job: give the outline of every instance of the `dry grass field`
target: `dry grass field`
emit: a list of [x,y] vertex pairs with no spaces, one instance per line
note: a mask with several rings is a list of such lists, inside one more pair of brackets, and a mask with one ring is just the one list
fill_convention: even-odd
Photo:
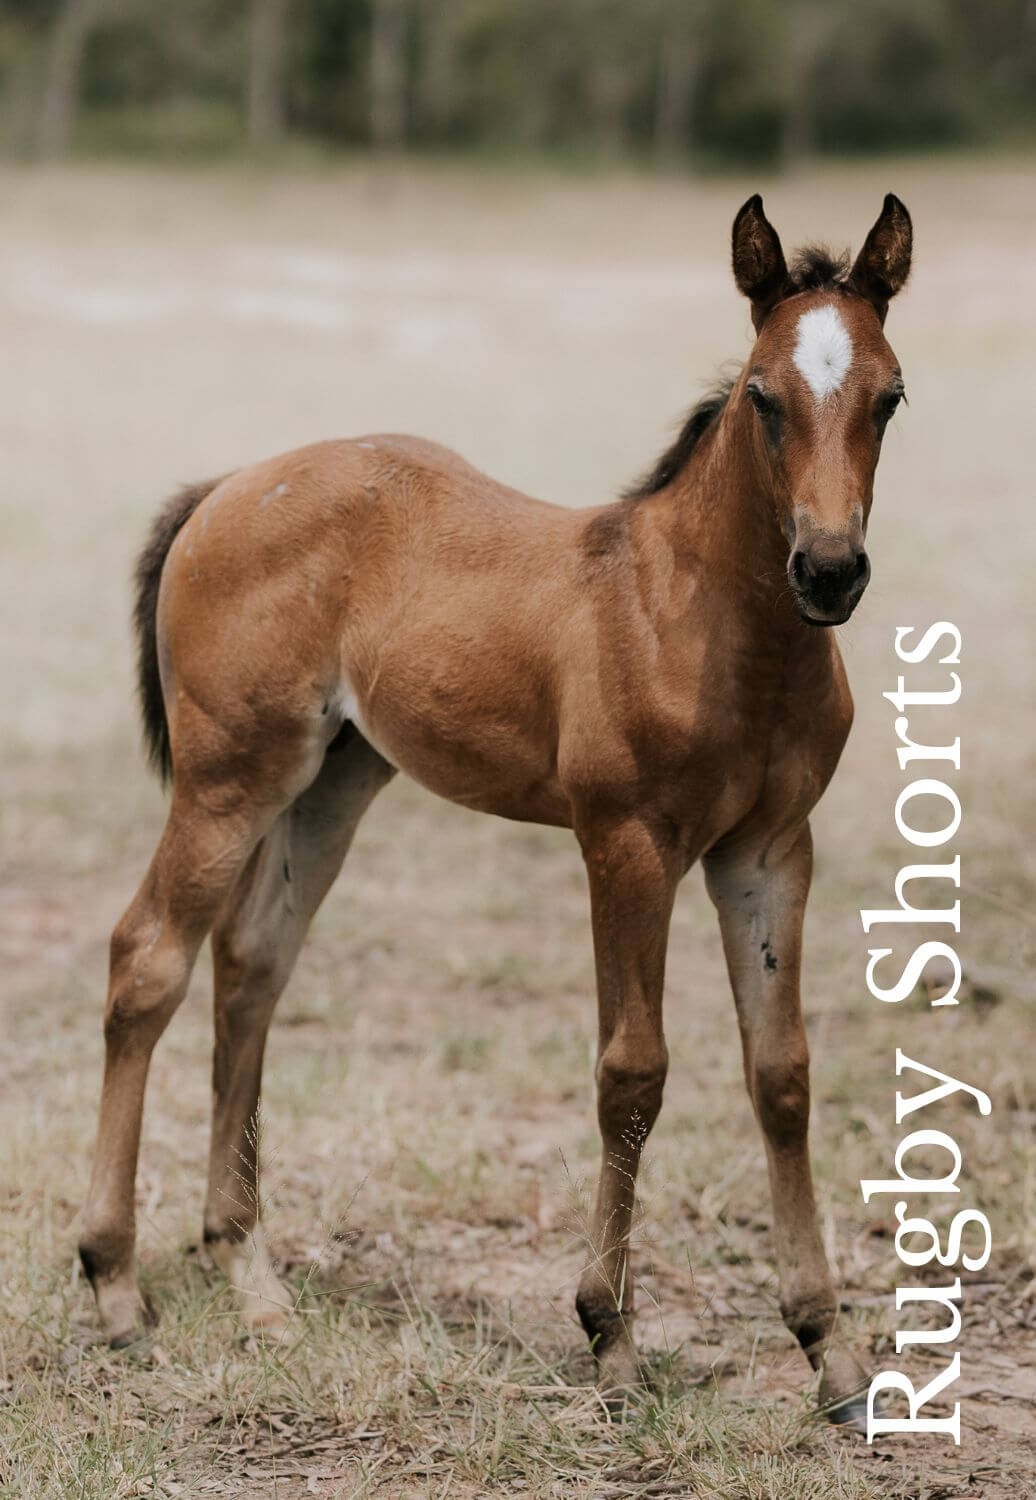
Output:
[[[1036,1494],[1034,935],[1032,348],[1031,246],[1036,213],[1031,163],[975,160],[833,169],[775,181],[477,174],[467,169],[337,167],[282,176],[99,169],[2,174],[0,264],[3,674],[0,935],[0,1491],[13,1497],[453,1497],[694,1497],[698,1500],[927,1500]],[[210,1022],[207,960],[155,1057],[146,1114],[138,1209],[143,1280],[161,1315],[151,1348],[116,1355],[96,1343],[92,1300],[73,1253],[95,1129],[107,936],[150,858],[164,806],[138,752],[128,626],[129,568],[154,506],[176,485],[320,437],[396,428],[440,438],[504,480],[568,505],[606,498],[650,461],[718,363],[747,351],[748,318],[725,265],[730,217],[757,185],[788,244],[812,236],[857,244],[892,186],[915,213],[914,281],[889,316],[911,399],[888,433],[870,539],[875,581],[842,640],[857,702],[855,734],[816,821],[817,871],[807,930],[806,1003],[814,1061],[813,1145],[822,1215],[855,1339],[877,1368],[893,1349],[898,1265],[890,1200],[861,1201],[859,1177],[886,1175],[897,1142],[895,1046],[987,1089],[993,1115],[950,1100],[929,1112],[965,1151],[960,1205],[983,1207],[994,1225],[994,1256],[965,1283],[961,1383],[964,1441],[891,1437],[870,1449],[813,1421],[809,1373],[778,1315],[762,1150],[741,1085],[739,1048],[714,920],[696,871],[686,881],[674,922],[666,1006],[671,1065],[665,1110],[648,1149],[635,1268],[653,1391],[623,1425],[608,1422],[591,1390],[591,1363],[572,1305],[598,1148],[591,1087],[592,964],[582,866],[570,836],[467,814],[397,779],[370,813],[273,1023],[263,1121],[267,1226],[300,1303],[291,1338],[274,1348],[237,1342],[228,1292],[198,1247],[207,1142]],[[892,821],[902,777],[893,752],[894,626],[950,618],[964,631],[962,703],[918,726],[962,735],[963,953],[971,978],[958,1009],[881,1005],[866,993],[859,906],[884,906],[908,852]],[[924,1346],[906,1367],[929,1378],[949,1357]]]

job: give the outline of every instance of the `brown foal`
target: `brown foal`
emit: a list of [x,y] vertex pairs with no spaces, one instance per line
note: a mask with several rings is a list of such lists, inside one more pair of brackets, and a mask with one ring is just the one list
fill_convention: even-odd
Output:
[[757,195],[740,210],[733,228],[733,276],[750,303],[757,340],[737,380],[694,410],[679,437],[642,484],[616,503],[584,511],[553,507],[501,486],[434,443],[393,435],[314,445],[181,493],[159,516],[137,572],[141,694],[152,757],[173,782],[169,818],[142,886],[113,933],[99,1135],[80,1248],[106,1334],[116,1346],[137,1338],[146,1317],[134,1270],[134,1187],[145,1084],[152,1049],[183,997],[200,944],[211,931],[215,961],[214,1117],[204,1237],[239,1293],[249,1328],[280,1327],[293,1302],[275,1276],[258,1219],[257,1115],[266,1030],[313,916],[338,873],[361,815],[397,768],[445,798],[493,814],[572,828],[588,869],[599,1000],[598,1107],[603,1153],[590,1256],[576,1298],[606,1392],[620,1393],[637,1383],[629,1236],[639,1155],[660,1108],[668,1060],[661,1014],[668,927],[678,881],[699,858],[718,914],[740,1028],[747,1084],[768,1153],[782,1314],[821,1377],[821,1399],[843,1421],[857,1422],[863,1370],[835,1332],[837,1302],[817,1223],[807,1143],[808,1055],[800,1007],[800,938],[811,873],[810,813],[832,775],[851,723],[851,694],[830,626],[848,619],[870,575],[864,540],[883,428],[903,393],[900,367],[882,332],[888,302],[908,277],[912,227],[905,207],[890,194],[854,265],[812,249],[788,264]]

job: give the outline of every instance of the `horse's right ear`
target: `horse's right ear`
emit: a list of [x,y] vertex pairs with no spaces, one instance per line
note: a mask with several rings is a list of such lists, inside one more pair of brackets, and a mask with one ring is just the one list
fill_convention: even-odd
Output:
[[765,216],[761,196],[755,193],[740,209],[734,221],[732,235],[732,258],[734,277],[739,290],[750,299],[753,325],[758,332],[771,309],[786,294],[789,284],[786,262],[777,232]]

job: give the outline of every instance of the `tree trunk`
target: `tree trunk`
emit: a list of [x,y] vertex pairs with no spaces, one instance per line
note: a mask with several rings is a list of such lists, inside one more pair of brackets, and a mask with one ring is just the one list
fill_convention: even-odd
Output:
[[286,19],[289,0],[252,0],[251,9],[248,99],[248,131],[252,146],[261,150],[276,144],[283,135],[284,121],[282,90],[282,74]]
[[786,8],[785,73],[785,112],[782,136],[782,155],[786,163],[793,163],[809,153],[815,146],[812,101],[811,74],[829,42],[837,12],[822,0],[794,0]]
[[630,77],[628,68],[621,57],[602,46],[591,51],[588,63],[590,106],[594,135],[594,144],[607,155],[616,156],[622,151],[627,141],[626,116],[630,93]]
[[396,148],[404,142],[406,123],[406,43],[405,0],[373,0],[370,66],[370,135],[372,144],[377,148]]
[[654,147],[660,157],[674,157],[688,151],[692,143],[692,108],[697,77],[697,49],[685,26],[677,25],[663,33],[660,42],[654,120]]
[[425,0],[422,18],[423,40],[420,88],[420,106],[422,121],[432,138],[440,141],[447,137],[456,117],[459,80],[457,63],[458,23],[456,0]]
[[37,133],[37,149],[41,156],[59,156],[67,150],[79,105],[82,60],[89,35],[102,10],[103,0],[65,0],[50,30],[44,67],[44,78]]
[[41,95],[42,48],[37,37],[27,25],[10,25],[7,34],[7,57],[0,97],[0,147],[4,156],[12,156],[21,159],[30,158],[37,152],[39,143],[39,119]]

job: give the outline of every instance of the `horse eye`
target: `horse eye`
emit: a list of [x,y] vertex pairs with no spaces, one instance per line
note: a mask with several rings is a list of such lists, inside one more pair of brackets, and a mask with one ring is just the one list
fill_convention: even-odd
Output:
[[879,400],[877,408],[877,414],[879,421],[882,425],[892,417],[904,396],[904,392],[900,390],[894,390],[884,394]]
[[747,389],[750,400],[757,413],[762,417],[772,417],[777,411],[777,403],[758,387],[750,385]]

